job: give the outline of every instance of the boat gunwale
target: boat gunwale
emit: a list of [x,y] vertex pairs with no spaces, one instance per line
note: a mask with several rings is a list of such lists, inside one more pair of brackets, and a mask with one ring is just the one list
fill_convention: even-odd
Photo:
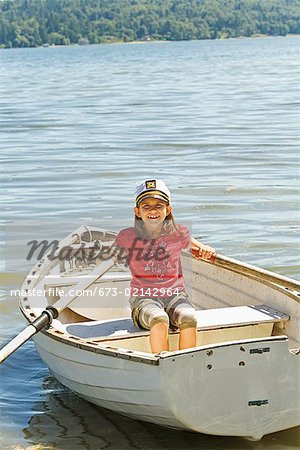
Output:
[[[217,266],[221,268],[235,273],[258,282],[286,294],[300,304],[300,281],[287,277],[282,276],[279,274],[237,260],[220,255],[219,254],[214,262],[202,260],[200,261],[202,262]],[[183,251],[184,256],[190,259],[196,259],[193,255],[187,251]],[[197,275],[201,275],[201,272],[193,269],[191,272]]]
[[[258,338],[251,338],[220,342],[195,347],[182,350],[168,351],[163,351],[157,354],[146,353],[133,350],[110,346],[101,346],[101,343],[90,340],[88,341],[82,338],[69,335],[67,333],[59,332],[59,334],[55,334],[55,329],[51,326],[49,329],[40,331],[42,334],[61,343],[97,354],[101,354],[105,356],[116,357],[130,361],[144,363],[152,365],[159,365],[164,360],[170,358],[176,358],[190,354],[214,350],[227,347],[240,346],[247,344],[251,344],[269,342],[288,341],[288,336],[283,334],[275,336],[270,336]],[[123,340],[120,336],[114,338],[110,338],[110,342]],[[125,337],[128,339],[137,337],[136,335]],[[25,313],[21,310],[26,319],[28,319]],[[147,337],[147,333],[143,333],[143,337]]]
[[[287,294],[291,298],[300,304],[300,281],[276,273],[241,261],[218,254],[214,261],[198,260],[192,254],[186,250],[183,250],[184,257],[203,263],[219,267],[252,279]],[[104,236],[116,237],[117,233],[113,231],[92,226],[86,227],[88,226],[80,226],[60,241],[58,249],[62,248],[65,245],[72,245],[72,239],[75,235],[79,236],[87,232],[102,232]],[[49,264],[49,260],[46,254],[41,261],[37,261],[32,270],[28,274],[23,283],[23,287],[30,274],[32,279],[36,278],[35,282],[37,282],[39,278],[37,273],[42,271],[43,267]],[[197,270],[193,270],[193,273],[201,275]]]
[[[288,340],[288,336],[284,335],[261,337],[263,338],[249,338],[213,343],[182,350],[166,351],[156,354],[154,354],[113,346],[113,342],[119,342],[125,339],[145,338],[149,336],[149,331],[114,337],[104,336],[100,338],[98,336],[93,342],[93,338],[81,338],[77,336],[73,336],[66,332],[61,331],[52,326],[39,332],[50,338],[70,346],[91,352],[133,361],[140,362],[152,365],[159,365],[161,360],[170,357],[176,357],[191,353],[236,345],[242,345],[246,343],[252,343],[269,341]],[[25,311],[20,307],[21,312],[30,324],[32,319],[28,316],[27,311],[32,311],[29,315],[35,313],[30,309]],[[180,334],[177,330],[171,334]]]
[[[109,356],[117,356],[124,359],[154,365],[159,365],[159,354],[149,354],[128,349],[114,347],[112,346],[100,346],[98,342],[94,342],[90,339],[88,340],[74,336],[56,329],[52,325],[47,329],[41,330],[40,333],[50,338],[70,346],[75,347],[95,353],[100,353]],[[20,310],[23,315],[30,325],[37,316],[31,318],[20,304]],[[30,309],[31,312],[31,315],[35,313]],[[115,340],[117,340],[116,336]]]
[[[254,275],[249,274],[245,274],[238,270],[234,270],[233,268],[228,268],[221,266],[224,269],[245,277],[252,280],[256,281],[261,284],[265,286],[269,287],[285,295],[293,300],[297,303],[300,303],[300,290],[299,288],[299,293],[295,291],[291,291],[290,288],[280,285],[268,280],[259,278]],[[201,272],[195,271],[194,269],[193,274],[201,276]]]
[[[300,282],[257,267],[246,264],[236,260],[221,256],[218,256],[214,263],[202,260],[198,262],[214,265],[226,270],[233,272],[250,279],[254,280],[280,292],[289,297],[300,304],[300,293],[290,291],[291,287],[298,289],[300,288]],[[83,339],[58,330],[55,331],[54,326],[40,332],[54,339],[76,347],[86,349],[92,352],[106,354],[110,356],[118,356],[124,359],[158,365],[163,354],[150,354],[145,353],[142,355],[134,355],[135,351],[117,348],[101,347],[98,342],[93,342],[90,338],[88,341]],[[47,255],[36,263],[23,282],[21,292],[25,292],[29,289],[29,285],[32,281],[34,285],[41,279],[40,272],[45,271],[47,265],[52,266],[53,262],[48,260]],[[116,235],[115,232],[95,227],[90,227],[80,226],[60,241],[59,247],[70,244],[75,235],[80,237],[80,233],[102,232],[105,237],[111,237]],[[26,295],[21,295],[19,306],[22,313],[29,323],[36,319],[36,315],[30,306]],[[112,343],[121,338],[121,335],[114,338],[107,336],[102,339]],[[228,345],[228,341],[209,345],[208,348]],[[184,251],[184,257],[195,259],[191,253]],[[238,344],[245,341],[243,340],[229,341]],[[149,335],[149,332],[144,332],[140,337]],[[197,351],[208,346],[196,347]],[[202,275],[196,269],[192,273]],[[166,352],[170,355],[175,355],[176,352]],[[250,341],[255,342],[260,338],[255,338]],[[273,337],[280,338],[285,336],[283,335]],[[187,352],[181,350],[180,355]],[[287,283],[290,287],[283,286]],[[129,338],[129,336],[122,336],[124,338]],[[274,280],[278,281],[278,285]]]
[[[233,258],[230,258],[220,254],[217,255],[214,261],[198,260],[192,254],[186,250],[183,250],[183,255],[188,258],[208,264],[211,264],[247,277],[255,279],[258,281],[269,281],[270,286],[278,286],[285,289],[292,289],[299,293],[300,297],[300,281],[279,274],[266,269],[263,269],[257,266],[242,262]],[[117,234],[116,232],[93,226],[87,226],[81,225],[76,229],[60,241],[58,249],[59,249],[64,245],[72,245],[72,238],[77,235],[79,237],[85,233],[98,232],[102,232],[105,237],[111,237],[115,238]],[[31,272],[36,268],[36,272],[42,270],[42,262],[46,263],[47,254],[42,260],[37,262]],[[299,303],[300,299],[296,294],[294,294]],[[286,292],[293,294],[294,293],[287,290]],[[26,280],[30,273],[29,273],[25,280]],[[199,272],[195,271],[193,272],[197,273]]]

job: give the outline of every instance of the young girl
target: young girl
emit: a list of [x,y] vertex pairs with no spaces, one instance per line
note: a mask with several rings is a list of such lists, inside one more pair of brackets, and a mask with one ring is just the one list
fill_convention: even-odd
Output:
[[196,326],[195,309],[189,301],[185,289],[180,258],[181,249],[193,248],[193,253],[197,252],[199,257],[209,260],[215,256],[215,250],[209,247],[202,245],[190,238],[189,230],[184,226],[175,223],[170,202],[170,192],[164,181],[157,180],[147,180],[138,186],[135,195],[135,226],[121,231],[116,238],[116,245],[125,250],[127,259],[132,276],[130,304],[134,323],[139,327],[150,331],[150,344],[152,353],[158,353],[164,350],[168,350],[168,337],[169,325],[180,329],[179,349],[194,347],[196,343]]

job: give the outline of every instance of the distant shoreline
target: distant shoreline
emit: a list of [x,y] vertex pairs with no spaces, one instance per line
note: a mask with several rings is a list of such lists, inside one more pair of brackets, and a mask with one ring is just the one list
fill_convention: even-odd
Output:
[[300,34],[288,34],[283,36],[281,35],[268,35],[260,34],[258,35],[247,36],[231,37],[226,37],[211,39],[201,39],[179,40],[153,40],[146,40],[122,41],[105,42],[96,44],[92,43],[79,44],[77,43],[61,45],[51,44],[45,44],[35,47],[14,47],[10,48],[0,47],[0,50],[7,50],[24,49],[51,48],[74,47],[87,47],[99,45],[130,45],[153,44],[161,44],[175,42],[184,42],[207,41],[218,41],[254,39],[280,38],[291,38],[300,37]]
[[209,1],[170,0],[166,2],[159,0],[144,0],[140,2],[136,0],[117,1],[73,0],[50,1],[42,0],[0,0],[0,48],[29,48],[34,47],[105,44],[136,44],[162,42],[172,42],[196,40],[213,40],[253,38],[269,36],[286,36],[290,34],[300,34],[299,13],[299,0],[270,0],[266,1],[252,0],[233,1],[221,0]]
[[[185,42],[208,41],[221,41],[234,40],[255,39],[278,38],[285,38],[300,37],[300,34],[288,34],[284,36],[280,36],[266,35],[261,34],[261,35],[246,36],[232,37],[225,37],[213,39],[201,39],[179,40],[162,40],[164,39],[158,40],[137,40],[125,42],[126,41],[119,41],[109,42],[94,44],[81,44],[59,45],[51,45],[48,47],[69,47],[76,46],[80,47],[100,45],[131,45],[154,44],[160,44],[176,42]],[[41,46],[37,48],[45,47]]]
[[[107,43],[108,44],[144,44],[159,43],[180,42],[203,41],[209,41],[232,40],[252,39],[269,38],[275,38],[296,37],[300,37],[300,34],[288,34],[284,36],[279,35],[273,36],[275,35],[268,35],[261,34],[257,35],[248,36],[230,37],[225,37],[213,39],[201,39],[179,40],[149,40],[151,41],[138,40],[126,42],[122,41]],[[95,44],[98,45],[100,44]]]

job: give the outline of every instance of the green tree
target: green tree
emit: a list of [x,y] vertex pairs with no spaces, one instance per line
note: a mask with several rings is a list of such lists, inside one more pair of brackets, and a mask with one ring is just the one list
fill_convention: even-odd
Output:
[[148,36],[153,39],[169,39],[173,40],[192,39],[210,39],[253,35],[259,33],[269,35],[285,35],[289,33],[300,34],[300,0],[140,0],[4,0],[0,2],[0,47],[12,47],[37,46],[47,42],[62,45],[76,43],[82,38],[87,38],[91,43],[108,42],[119,40],[130,41]]

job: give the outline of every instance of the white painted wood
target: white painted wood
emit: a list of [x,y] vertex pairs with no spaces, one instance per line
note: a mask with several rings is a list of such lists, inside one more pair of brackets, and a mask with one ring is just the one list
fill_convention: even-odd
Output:
[[258,305],[254,306],[240,306],[196,311],[198,327],[203,330],[227,327],[231,327],[271,322],[272,323],[290,320],[289,316],[264,305]]
[[[114,259],[109,259],[111,260],[104,261],[94,268],[88,276],[80,280],[76,287],[76,291],[83,291],[88,288],[92,284],[100,277],[111,268],[114,264]],[[70,290],[58,300],[53,305],[59,313],[74,301],[78,296],[74,290]]]
[[[262,305],[254,307],[249,306],[225,308],[197,311],[196,313],[198,325],[197,327],[199,344],[227,341],[236,338],[262,337],[271,335],[274,323],[278,322],[282,323],[289,320],[289,316],[281,313],[271,308]],[[113,338],[136,337],[136,344],[134,344],[134,349],[138,350],[139,335],[145,334],[145,331],[141,330],[134,325],[130,317],[122,317],[118,318],[77,323],[63,324],[58,320],[53,320],[53,325],[62,331],[71,335],[85,339],[95,339],[106,337]],[[121,347],[129,348],[133,345],[133,341],[129,339],[128,341],[120,343]],[[143,347],[141,351],[150,351],[147,346],[147,350]]]
[[[163,425],[210,434],[231,436],[242,436],[259,440],[263,435],[300,425],[300,313],[297,283],[260,270],[235,261],[213,264],[195,260],[185,253],[182,259],[186,281],[191,300],[198,310],[199,325],[196,348],[178,351],[178,332],[170,335],[170,351],[155,355],[150,353],[148,333],[131,331],[121,324],[119,329],[108,330],[98,336],[91,332],[97,323],[76,324],[91,328],[86,337],[70,333],[72,325],[66,311],[48,331],[37,334],[34,338],[38,351],[57,379],[84,398],[98,405],[117,411],[130,417]],[[108,318],[117,319],[120,312],[112,308],[107,316],[106,309],[99,307],[103,301],[100,296],[94,295],[87,309],[79,301],[74,310],[83,312],[89,308],[91,318],[105,322]],[[112,240],[115,234],[91,227],[90,233],[81,229],[82,238]],[[28,322],[33,320],[30,315],[38,309],[34,298],[21,298],[21,309]],[[57,268],[44,263],[37,270],[37,277],[30,275],[33,285],[45,281],[45,276]],[[116,284],[130,281],[107,279],[102,285]],[[128,311],[125,307],[121,317],[126,319]],[[46,305],[49,300],[45,297],[38,300]],[[111,319],[106,327],[113,325]]]
[[[170,356],[163,360],[161,368],[164,374],[164,391],[169,400],[170,408],[176,416],[180,420],[191,430],[209,434],[241,436],[259,439],[266,434],[299,425],[299,379],[294,378],[299,372],[299,357],[295,357],[288,353],[287,340],[270,338],[255,342],[245,342],[238,344],[214,347],[206,351],[185,354],[176,358]],[[258,348],[270,349],[268,352],[251,354],[250,351]],[[259,401],[268,401],[260,406],[249,406],[249,402]],[[176,383],[169,383],[174,374],[176,372]]]

